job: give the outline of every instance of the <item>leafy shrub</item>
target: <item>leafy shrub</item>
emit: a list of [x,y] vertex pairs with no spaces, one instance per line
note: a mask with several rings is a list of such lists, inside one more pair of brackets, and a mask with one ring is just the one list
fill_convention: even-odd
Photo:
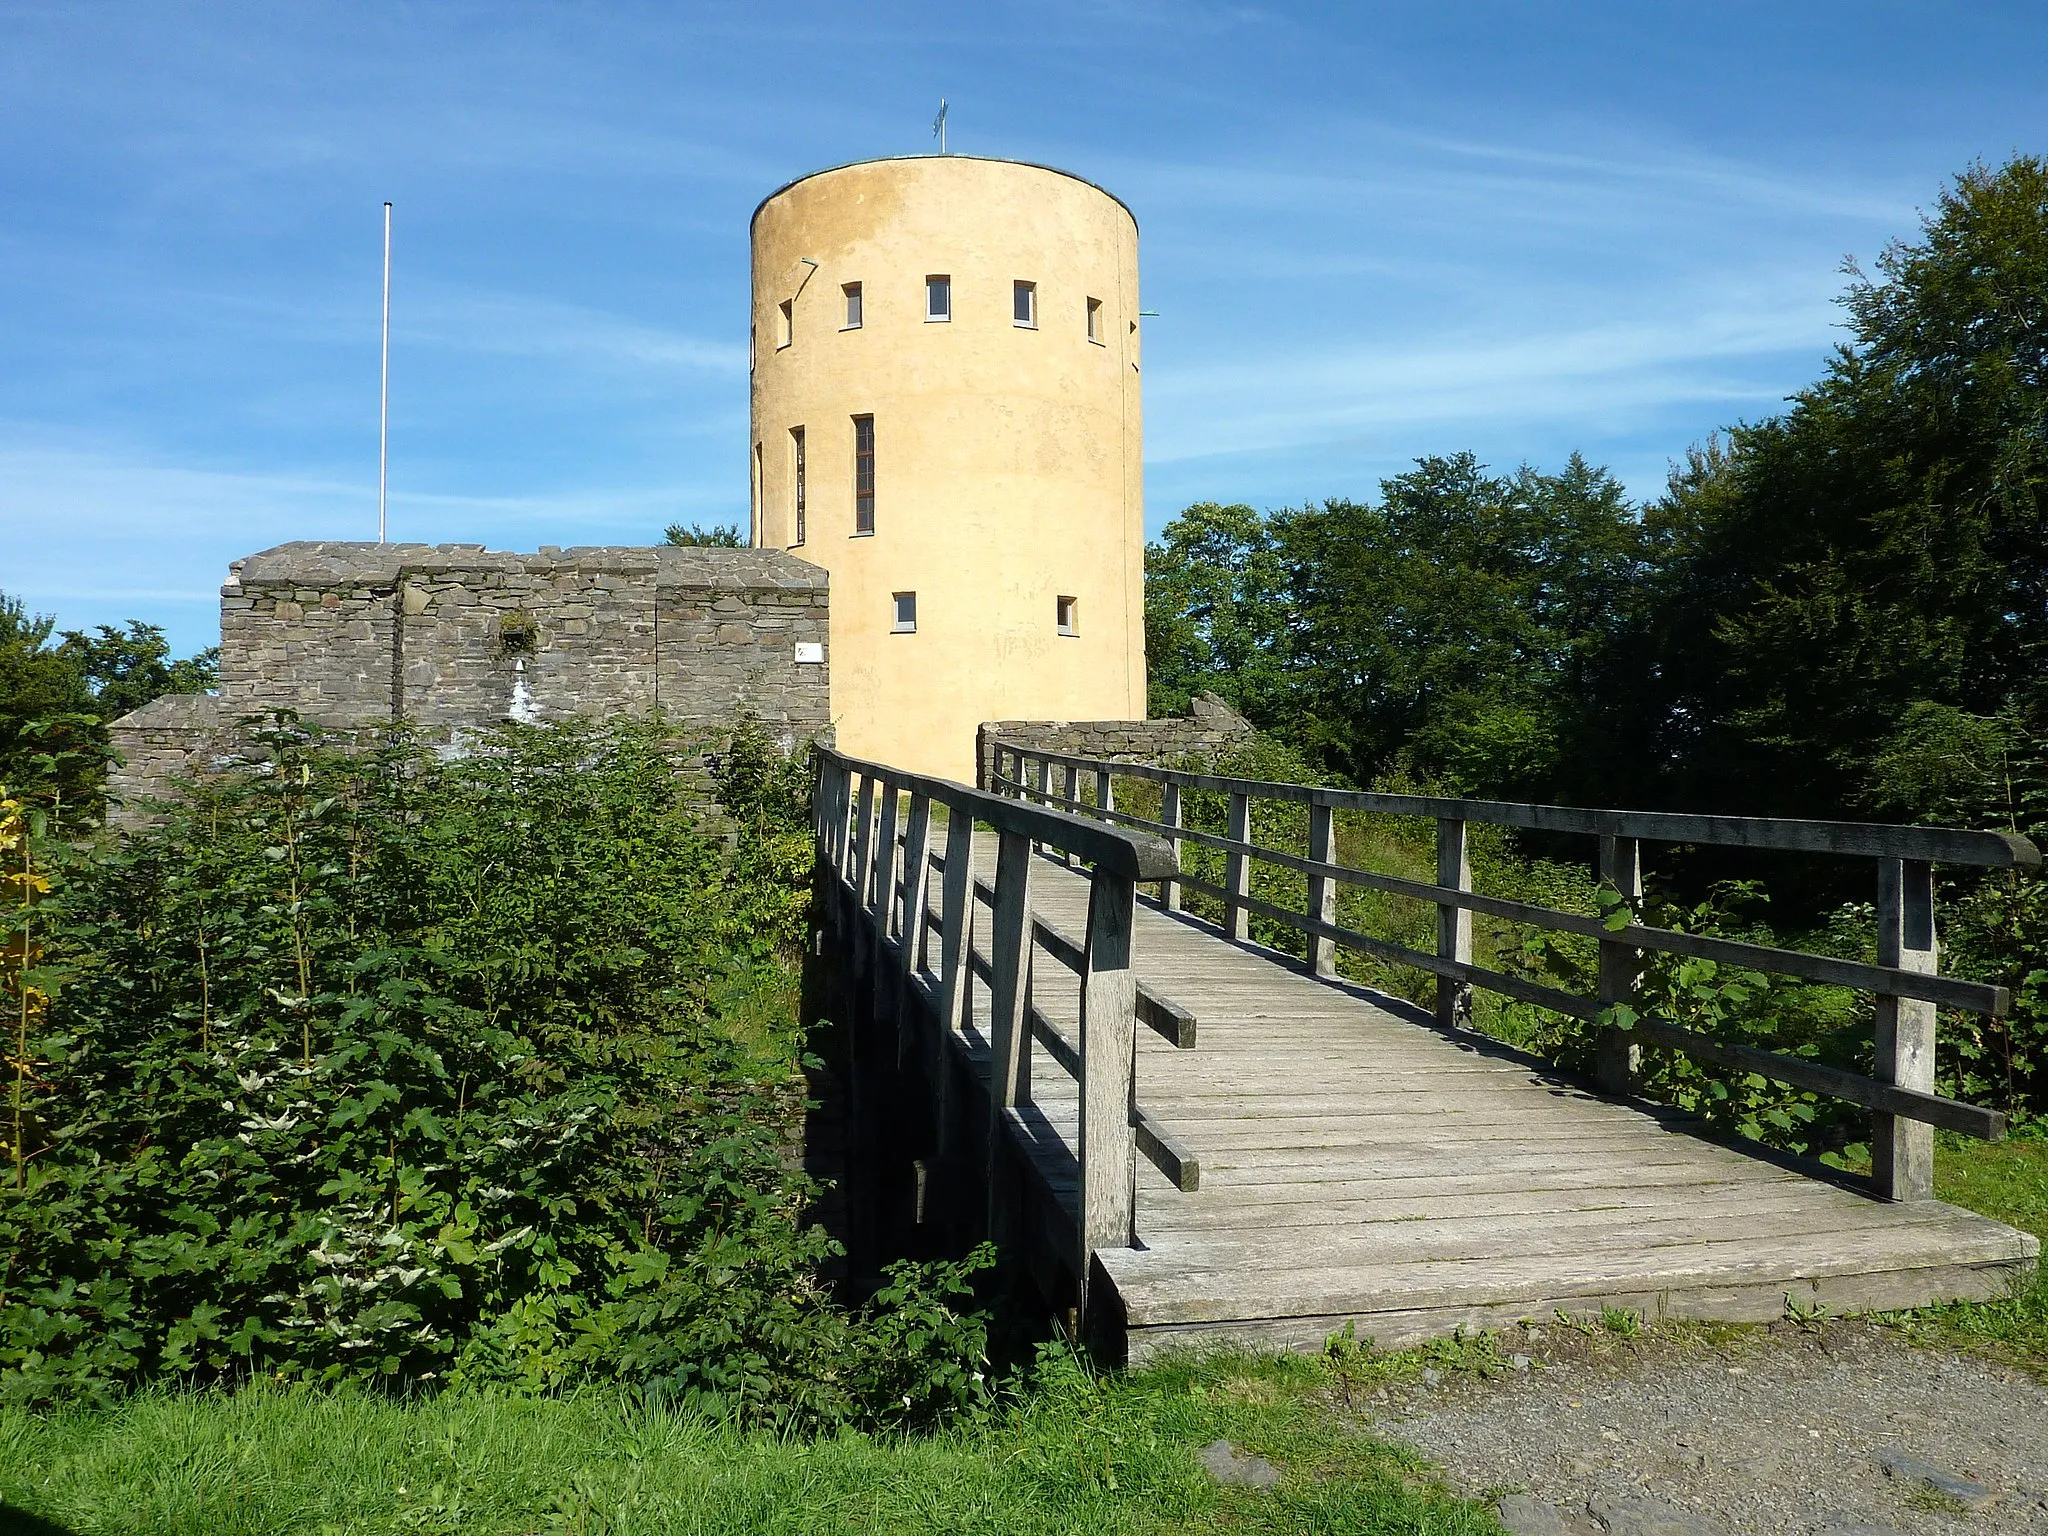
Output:
[[[838,1307],[816,1274],[834,1244],[798,1215],[816,1193],[791,1152],[804,1097],[789,970],[804,938],[810,847],[790,825],[797,776],[745,729],[724,784],[740,817],[767,835],[729,840],[702,829],[653,726],[501,728],[449,758],[400,733],[344,752],[284,720],[261,734],[265,769],[190,786],[150,830],[85,850],[41,847],[52,889],[9,917],[15,949],[32,917],[41,963],[10,984],[48,992],[51,1005],[23,1040],[22,1174],[0,1200],[0,1400],[103,1398],[124,1384],[168,1378],[466,1382],[545,1391],[595,1377],[631,1383],[746,1420],[796,1426],[929,1415],[974,1398],[983,1343],[980,1319],[955,1309],[981,1261],[897,1273],[863,1318]],[[738,1019],[734,999],[772,999]]]

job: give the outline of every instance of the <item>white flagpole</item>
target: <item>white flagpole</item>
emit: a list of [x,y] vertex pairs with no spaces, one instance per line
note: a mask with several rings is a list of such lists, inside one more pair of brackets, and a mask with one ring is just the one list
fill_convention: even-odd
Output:
[[387,529],[389,389],[391,248],[392,203],[384,202],[384,245],[382,331],[382,358],[380,404],[380,447],[378,543],[386,543]]
[[944,156],[947,152],[946,139],[946,125],[948,109],[947,101],[942,97],[939,111],[934,122],[934,133],[940,142],[940,154]]

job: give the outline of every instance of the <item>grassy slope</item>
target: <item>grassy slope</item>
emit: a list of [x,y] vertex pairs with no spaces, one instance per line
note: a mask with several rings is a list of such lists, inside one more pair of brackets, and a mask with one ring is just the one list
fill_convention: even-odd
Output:
[[[1942,1135],[1937,1152],[1937,1194],[1941,1198],[2035,1233],[2048,1247],[2048,1139],[2013,1140],[1993,1145]],[[1983,1350],[2048,1378],[2048,1267],[2037,1271],[2030,1286],[2014,1297],[1990,1303],[1957,1303],[1904,1315],[1899,1322],[1913,1336]]]
[[[405,1406],[366,1395],[246,1392],[236,1397],[149,1395],[104,1414],[0,1414],[0,1526],[27,1510],[63,1532],[227,1536],[261,1532],[696,1533],[901,1532],[905,1533],[1408,1532],[1472,1536],[1498,1529],[1484,1510],[1443,1497],[1414,1458],[1360,1437],[1334,1409],[1344,1384],[1319,1361],[1216,1360],[1100,1382],[1061,1364],[1012,1412],[932,1438],[888,1442],[854,1434],[803,1444],[740,1435],[699,1420],[625,1408],[613,1397],[528,1401],[456,1396]],[[1284,1466],[1287,1478],[1271,1493],[1217,1489],[1197,1467],[1195,1450],[1223,1436]],[[1414,1357],[1380,1357],[1356,1365],[1351,1387],[1420,1365]]]

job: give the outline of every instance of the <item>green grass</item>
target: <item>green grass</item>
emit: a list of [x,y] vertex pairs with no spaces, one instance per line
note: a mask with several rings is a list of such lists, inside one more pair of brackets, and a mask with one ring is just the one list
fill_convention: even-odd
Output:
[[[1937,1142],[1936,1193],[1940,1198],[2034,1233],[2048,1246],[2048,1138],[2032,1137],[1989,1144],[1943,1134]],[[2048,1378],[2048,1270],[2038,1268],[2030,1284],[2013,1296],[1987,1302],[1957,1302],[1897,1315],[1892,1320],[1912,1337],[1981,1351]]]
[[[364,1393],[252,1390],[234,1394],[147,1394],[109,1411],[68,1413],[0,1412],[0,1530],[223,1536],[263,1533],[663,1533],[874,1533],[1405,1532],[1479,1536],[1498,1530],[1487,1511],[1445,1496],[1416,1457],[1363,1436],[1343,1405],[1357,1391],[1419,1367],[1423,1354],[1330,1360],[1219,1358],[1104,1379],[1059,1362],[1013,1407],[927,1438],[887,1439],[849,1433],[809,1442],[783,1441],[595,1395],[558,1401],[455,1395],[405,1405]],[[1277,1463],[1287,1475],[1272,1491],[1215,1488],[1194,1453],[1219,1436]],[[1490,1345],[1440,1345],[1426,1357],[1444,1365],[1485,1368]]]

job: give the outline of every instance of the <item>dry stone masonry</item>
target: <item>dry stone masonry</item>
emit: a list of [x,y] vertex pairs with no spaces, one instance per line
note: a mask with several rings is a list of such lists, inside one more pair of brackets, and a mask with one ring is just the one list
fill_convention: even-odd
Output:
[[120,800],[163,793],[170,781],[235,751],[239,718],[283,708],[322,726],[347,729],[404,720],[450,736],[505,719],[542,722],[578,717],[664,717],[682,740],[712,739],[742,711],[761,720],[789,746],[830,735],[827,572],[779,551],[680,547],[545,547],[536,554],[495,552],[478,545],[295,542],[235,561],[223,589],[219,694],[162,698],[114,723],[114,740],[125,761],[109,785]]
[[977,735],[977,759],[980,785],[990,785],[995,766],[997,740],[1039,750],[1107,760],[1169,764],[1188,758],[1208,758],[1228,749],[1254,733],[1253,726],[1213,693],[1202,693],[1192,699],[1190,716],[1128,721],[999,721],[983,723]]

